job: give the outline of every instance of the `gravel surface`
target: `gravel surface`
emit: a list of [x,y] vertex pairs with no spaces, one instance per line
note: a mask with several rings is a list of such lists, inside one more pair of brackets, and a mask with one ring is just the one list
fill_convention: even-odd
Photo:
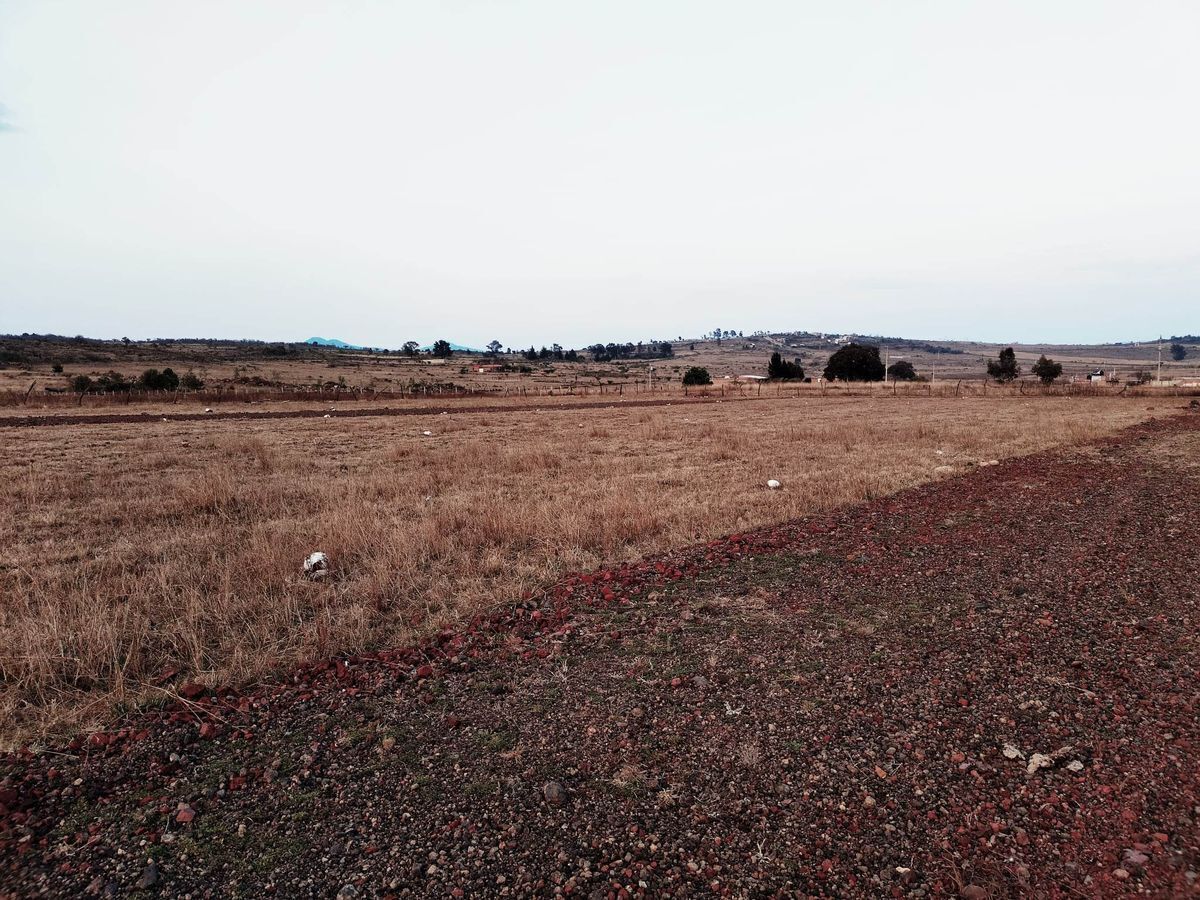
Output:
[[1200,609],[1200,414],[1150,422],[1088,447],[1011,460],[846,511],[716,541],[627,567],[568,578],[546,592],[414,648],[331,662],[301,670],[288,682],[240,690],[175,684],[182,699],[52,753],[15,755],[0,761],[0,895],[93,895],[397,897],[645,896],[1084,897],[1132,894],[1200,896]]

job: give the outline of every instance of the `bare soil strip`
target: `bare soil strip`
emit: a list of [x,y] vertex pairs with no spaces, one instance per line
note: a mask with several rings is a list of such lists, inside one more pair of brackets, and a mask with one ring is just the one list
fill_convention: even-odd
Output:
[[0,761],[0,892],[70,896],[145,889],[170,895],[389,896],[1036,896],[1193,895],[1200,866],[1200,593],[1200,416],[1144,424],[1088,446],[1021,458],[833,514],[730,537],[613,570],[566,578],[547,592],[411,649],[336,660],[247,691],[176,685],[184,699],[52,754],[15,754]]
[[[346,418],[437,415],[446,414],[478,414],[532,411],[540,406],[535,400],[519,404],[471,405],[465,404],[411,407],[387,407],[339,409],[333,407],[281,410],[249,410],[237,412],[82,414],[67,415],[55,414],[16,416],[0,416],[0,427],[16,428],[34,426],[57,426],[83,424],[125,424],[164,421],[174,422],[324,418]],[[690,397],[676,396],[664,399],[636,400],[614,395],[611,399],[603,401],[560,402],[548,407],[554,409],[589,410],[615,407],[632,408],[722,402],[722,397]],[[727,401],[777,400],[773,397],[729,397]]]

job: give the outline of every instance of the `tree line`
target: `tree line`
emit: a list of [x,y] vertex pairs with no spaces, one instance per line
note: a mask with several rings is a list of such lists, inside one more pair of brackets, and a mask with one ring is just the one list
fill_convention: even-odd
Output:
[[[70,381],[72,390],[77,393],[124,393],[134,390],[155,391],[200,390],[204,385],[204,381],[190,371],[181,376],[168,367],[160,371],[156,369],[147,369],[138,378],[128,378],[119,372],[110,371],[101,375],[94,379],[84,374],[75,375]],[[61,370],[61,366],[55,367]]]
[[[661,359],[674,357],[674,345],[669,341],[644,341],[620,343],[598,343],[587,346],[583,352],[575,349],[566,349],[556,343],[549,347],[543,345],[540,349],[532,344],[527,350],[514,351],[526,360],[536,361],[584,362],[586,352],[595,362],[606,362],[618,360]],[[426,352],[434,358],[449,358],[456,352],[448,341],[439,338]],[[487,354],[495,358],[503,354],[514,355],[512,348],[506,348],[499,340],[492,340],[487,345]],[[422,352],[415,340],[402,344],[401,352],[410,357],[418,356]]]

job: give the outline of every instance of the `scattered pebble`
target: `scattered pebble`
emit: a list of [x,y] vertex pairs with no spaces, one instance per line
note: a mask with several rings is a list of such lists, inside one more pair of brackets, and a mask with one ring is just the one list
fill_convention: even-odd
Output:
[[144,890],[154,887],[159,884],[160,878],[160,873],[156,863],[152,862],[145,867],[138,883],[138,888]]

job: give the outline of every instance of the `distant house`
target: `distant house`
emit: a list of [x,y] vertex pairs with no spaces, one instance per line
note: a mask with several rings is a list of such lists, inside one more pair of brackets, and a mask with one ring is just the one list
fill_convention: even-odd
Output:
[[482,374],[492,372],[500,372],[504,371],[505,365],[497,363],[495,364],[482,364],[476,367],[477,373]]
[[1095,383],[1101,383],[1105,381],[1105,373],[1103,369],[1096,369],[1087,376],[1087,381]]

